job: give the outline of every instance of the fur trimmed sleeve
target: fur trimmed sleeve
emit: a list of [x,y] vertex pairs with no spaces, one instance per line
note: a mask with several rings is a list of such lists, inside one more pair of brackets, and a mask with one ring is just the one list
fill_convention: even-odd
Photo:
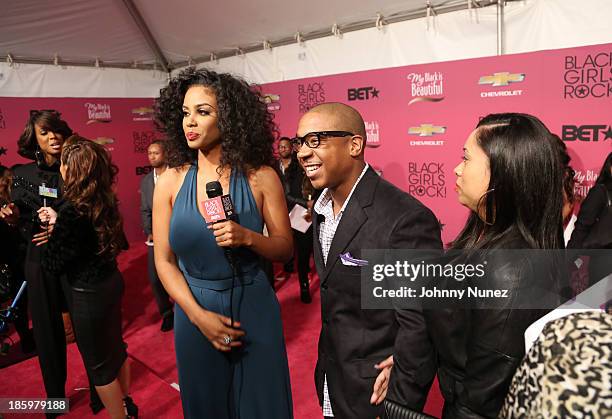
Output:
[[48,275],[55,276],[61,275],[76,264],[83,256],[89,246],[87,246],[88,239],[87,235],[91,228],[84,217],[78,214],[72,206],[66,205],[59,210],[57,219],[52,233],[46,246],[41,263],[43,271]]

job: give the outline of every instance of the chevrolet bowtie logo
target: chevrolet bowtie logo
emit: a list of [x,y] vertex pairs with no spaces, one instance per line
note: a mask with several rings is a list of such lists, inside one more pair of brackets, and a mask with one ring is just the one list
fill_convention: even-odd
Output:
[[154,111],[154,109],[149,107],[140,107],[138,108],[132,109],[132,113],[135,114],[141,115],[152,114]]
[[114,139],[109,137],[99,137],[93,140],[96,143],[100,145],[110,144],[114,143]]
[[265,94],[263,97],[264,102],[267,104],[268,104],[279,101],[280,99],[280,95],[274,94]]
[[410,127],[408,131],[409,134],[417,135],[422,136],[432,136],[435,134],[444,134],[447,128],[443,126],[437,126],[430,124],[422,124],[418,127]]
[[479,84],[490,84],[493,86],[506,86],[510,84],[510,83],[521,82],[525,79],[525,73],[517,73],[501,72],[499,73],[495,73],[492,75],[482,76],[479,80]]

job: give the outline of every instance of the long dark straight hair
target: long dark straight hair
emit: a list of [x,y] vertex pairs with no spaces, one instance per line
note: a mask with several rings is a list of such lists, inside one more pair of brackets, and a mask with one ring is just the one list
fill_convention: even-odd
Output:
[[612,185],[612,175],[611,171],[612,165],[612,152],[610,152],[604,162],[601,169],[598,177],[596,183],[600,183],[606,185]]
[[564,247],[562,232],[563,183],[564,173],[559,153],[550,132],[538,118],[527,114],[513,113],[489,114],[480,120],[475,131],[477,142],[489,158],[490,172],[489,191],[480,200],[477,212],[472,211],[462,231],[450,246],[455,249],[476,249],[503,248],[518,240],[525,243],[526,248],[541,249],[560,249]]

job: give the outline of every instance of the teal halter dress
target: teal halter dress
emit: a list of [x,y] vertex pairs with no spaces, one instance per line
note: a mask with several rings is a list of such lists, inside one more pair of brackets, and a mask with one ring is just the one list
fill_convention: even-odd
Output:
[[[289,372],[278,300],[258,262],[258,256],[247,248],[239,248],[234,250],[240,273],[235,280],[232,305],[234,317],[246,334],[242,339],[242,346],[227,353],[217,351],[196,326],[192,323],[178,304],[175,310],[175,344],[182,404],[185,418],[197,419],[291,419],[293,415]],[[203,308],[229,317],[232,282],[232,270],[221,247],[217,245],[212,231],[208,229],[197,205],[197,164],[190,167],[175,201],[171,217],[169,239],[170,245],[178,260],[178,264],[196,300]],[[230,194],[241,226],[262,233],[263,222],[246,177],[240,172],[233,170],[230,177]]]

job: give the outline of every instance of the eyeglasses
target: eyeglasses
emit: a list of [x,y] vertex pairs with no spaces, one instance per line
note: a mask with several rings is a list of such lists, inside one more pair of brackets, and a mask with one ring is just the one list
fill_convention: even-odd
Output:
[[296,146],[301,147],[304,143],[310,148],[318,148],[321,142],[321,139],[332,138],[339,138],[349,136],[354,136],[355,134],[350,132],[344,131],[321,131],[317,132],[311,132],[301,137],[297,136],[291,139],[292,144]]

